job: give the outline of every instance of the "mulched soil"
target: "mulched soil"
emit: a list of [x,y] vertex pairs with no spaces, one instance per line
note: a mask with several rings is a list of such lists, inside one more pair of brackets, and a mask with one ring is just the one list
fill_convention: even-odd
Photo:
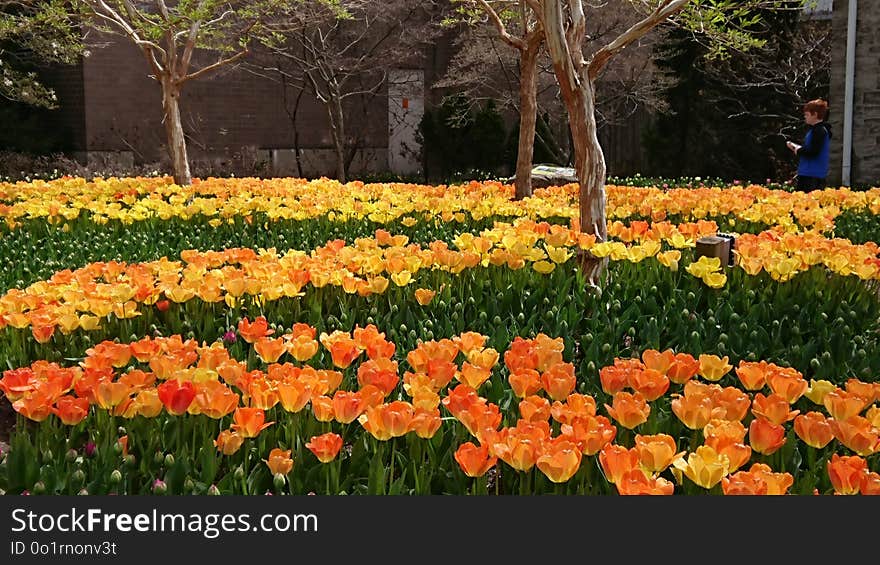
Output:
[[16,420],[16,415],[9,401],[3,396],[0,400],[0,442],[8,443],[11,432]]

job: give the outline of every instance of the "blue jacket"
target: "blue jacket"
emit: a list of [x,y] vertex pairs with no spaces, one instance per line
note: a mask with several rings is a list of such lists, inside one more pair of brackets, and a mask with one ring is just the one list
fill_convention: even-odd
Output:
[[825,178],[829,175],[829,162],[831,131],[829,125],[823,121],[811,126],[804,139],[803,146],[796,152],[799,158],[798,171],[798,176]]

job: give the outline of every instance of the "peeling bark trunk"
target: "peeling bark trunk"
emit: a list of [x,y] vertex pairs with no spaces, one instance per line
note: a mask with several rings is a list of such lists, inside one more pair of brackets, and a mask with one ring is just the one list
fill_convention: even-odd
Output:
[[336,155],[337,180],[341,183],[347,183],[346,166],[344,124],[344,116],[342,106],[341,97],[332,94],[328,104],[328,111],[330,123],[331,134]]
[[162,81],[164,119],[169,156],[171,160],[174,182],[179,185],[184,186],[191,185],[192,179],[187,154],[186,141],[181,119],[179,103],[180,88],[168,79]]
[[[606,165],[603,152],[598,140],[595,116],[595,85],[588,75],[588,66],[582,61],[580,41],[575,41],[576,45],[569,45],[562,24],[562,10],[558,0],[546,0],[544,18],[548,49],[553,63],[554,71],[568,115],[574,153],[574,163],[579,185],[579,224],[581,232],[595,235],[597,243],[607,241],[605,198]],[[585,278],[591,285],[598,286],[607,263],[607,258],[598,258],[588,252],[580,255],[579,262]]]
[[540,41],[536,44],[530,44],[521,52],[520,63],[520,122],[515,179],[515,199],[519,200],[533,195],[531,179],[533,161],[537,114],[537,59],[540,48]]

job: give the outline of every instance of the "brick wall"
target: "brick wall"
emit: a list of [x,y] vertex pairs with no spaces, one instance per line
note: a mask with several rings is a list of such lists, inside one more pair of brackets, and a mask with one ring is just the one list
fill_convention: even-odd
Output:
[[[234,155],[244,147],[260,149],[285,149],[294,147],[294,125],[285,107],[281,83],[267,78],[262,78],[241,68],[230,68],[185,84],[181,100],[182,121],[189,140],[188,148],[191,159]],[[161,91],[158,83],[148,77],[149,67],[139,50],[128,42],[121,41],[103,48],[94,48],[83,64],[83,89],[86,102],[84,124],[85,149],[92,152],[131,151],[137,163],[155,162],[164,158],[165,132],[162,122]],[[368,111],[363,110],[363,101],[352,98],[348,108],[351,122],[347,127],[356,129],[367,147],[387,147],[387,101],[382,93],[368,101]],[[304,149],[331,148],[332,144],[325,107],[306,93],[296,114],[300,146]],[[295,91],[288,85],[288,107],[292,110]],[[210,59],[203,59],[202,63],[210,63]]]
[[[853,130],[851,182],[854,186],[865,185],[877,185],[880,181],[880,32],[880,3],[876,0],[863,0],[858,3],[853,118]],[[830,183],[838,185],[841,181],[845,79],[847,20],[849,0],[836,0],[833,6],[833,42],[830,97],[829,103],[832,113],[830,121],[834,128],[834,135],[832,139]]]

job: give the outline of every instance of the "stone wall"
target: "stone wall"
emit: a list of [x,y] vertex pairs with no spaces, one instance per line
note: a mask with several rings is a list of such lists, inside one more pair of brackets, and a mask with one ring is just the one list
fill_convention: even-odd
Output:
[[[855,186],[880,185],[880,31],[880,3],[876,0],[861,0],[858,4],[854,92],[851,184]],[[829,184],[836,185],[841,182],[845,94],[845,76],[848,5],[850,0],[836,0],[833,5],[833,46],[831,68],[831,86],[829,103],[831,114],[829,121],[832,125],[834,134],[832,139]]]

